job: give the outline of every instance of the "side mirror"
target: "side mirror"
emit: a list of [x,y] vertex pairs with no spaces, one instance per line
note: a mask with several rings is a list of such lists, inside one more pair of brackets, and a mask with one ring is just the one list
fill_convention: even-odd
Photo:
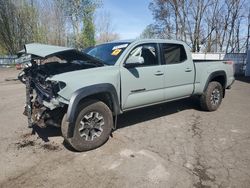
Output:
[[130,57],[129,57],[125,63],[125,67],[128,68],[134,68],[134,67],[142,65],[144,62],[144,58],[139,56],[132,56]]

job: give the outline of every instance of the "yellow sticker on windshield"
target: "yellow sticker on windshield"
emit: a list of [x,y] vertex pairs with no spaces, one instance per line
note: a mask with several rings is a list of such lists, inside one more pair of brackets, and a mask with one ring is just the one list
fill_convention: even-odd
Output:
[[119,49],[115,49],[112,53],[111,55],[116,56],[123,50]]

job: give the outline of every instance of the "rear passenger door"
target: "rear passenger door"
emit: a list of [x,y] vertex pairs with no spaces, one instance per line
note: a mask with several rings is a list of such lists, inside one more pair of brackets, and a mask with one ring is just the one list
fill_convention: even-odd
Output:
[[182,44],[161,43],[162,55],[162,63],[166,65],[164,70],[165,76],[165,84],[164,95],[166,100],[172,100],[170,99],[180,98],[184,97],[189,96],[192,94],[194,86],[193,87],[195,71],[193,63],[190,56],[189,58],[187,55],[186,50]]

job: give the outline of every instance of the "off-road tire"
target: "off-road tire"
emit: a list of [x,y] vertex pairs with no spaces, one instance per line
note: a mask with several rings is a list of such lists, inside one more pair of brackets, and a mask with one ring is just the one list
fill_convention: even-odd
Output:
[[61,125],[61,131],[63,138],[67,141],[68,128],[69,124],[66,120],[67,120],[67,113],[65,113],[65,115],[63,117]]
[[[108,106],[104,103],[100,101],[94,100],[89,100],[85,102],[84,102],[79,106],[76,121],[74,122],[74,126],[73,137],[71,138],[67,138],[68,126],[70,125],[62,123],[62,134],[65,139],[75,150],[80,151],[86,151],[94,149],[99,147],[105,143],[108,140],[112,130],[113,124],[113,120],[112,113]],[[86,137],[82,137],[80,132],[81,126],[81,122],[85,117],[86,116],[92,112],[97,113],[98,113],[98,115],[102,117],[102,121],[105,123],[102,126],[102,131],[100,135],[101,136],[96,137],[92,140],[86,140],[87,138]]]
[[[207,111],[213,111],[217,110],[220,105],[222,101],[223,95],[223,90],[222,86],[219,82],[213,81],[209,83],[207,88],[205,92],[200,98],[200,105],[202,110]],[[214,96],[215,95],[217,96]]]

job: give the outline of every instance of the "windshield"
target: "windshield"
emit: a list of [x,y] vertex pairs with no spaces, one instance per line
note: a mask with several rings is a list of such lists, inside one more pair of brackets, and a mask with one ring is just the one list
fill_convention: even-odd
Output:
[[109,43],[103,44],[96,46],[90,50],[89,49],[88,54],[92,56],[105,62],[105,64],[110,65],[114,65],[120,56],[127,47],[129,44],[130,43],[120,42],[118,43]]

